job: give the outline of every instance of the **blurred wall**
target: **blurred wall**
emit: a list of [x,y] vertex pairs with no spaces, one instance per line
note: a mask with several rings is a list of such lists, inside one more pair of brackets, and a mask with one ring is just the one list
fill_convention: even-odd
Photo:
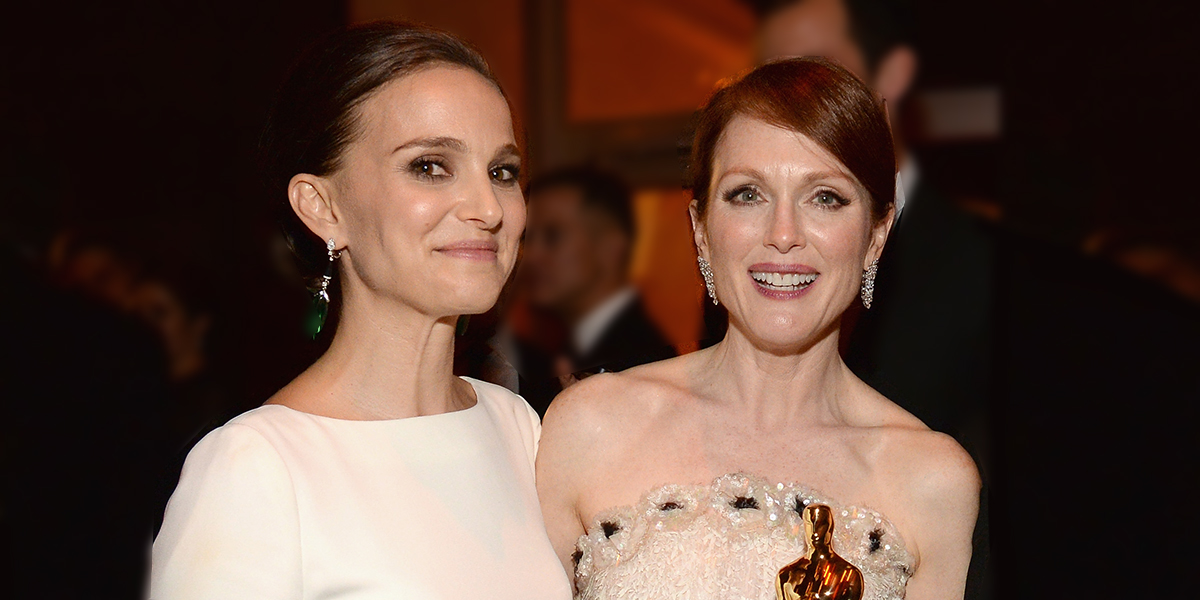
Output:
[[347,7],[349,23],[359,23],[381,19],[397,19],[414,21],[451,32],[471,42],[482,52],[501,84],[512,105],[519,137],[522,133],[527,109],[526,94],[526,63],[523,45],[525,37],[524,1],[520,0],[458,0],[438,2],[411,0],[348,0]]

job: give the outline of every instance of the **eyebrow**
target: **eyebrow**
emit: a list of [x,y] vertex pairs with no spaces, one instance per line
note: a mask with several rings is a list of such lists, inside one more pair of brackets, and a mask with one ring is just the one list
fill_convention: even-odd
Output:
[[467,152],[467,144],[460,139],[443,136],[417,139],[402,144],[393,150],[393,155],[397,152],[414,148],[432,149],[433,148],[446,148],[463,153]]
[[495,155],[495,159],[503,158],[522,159],[518,148],[515,144],[509,143],[498,149]]
[[[808,173],[803,176],[801,182],[807,184],[823,180],[838,179],[846,181],[852,185],[856,184],[854,180],[851,176],[841,171],[831,170],[821,170]],[[764,182],[767,178],[762,172],[752,167],[735,167],[721,174],[721,177],[716,181],[719,182],[731,175],[739,175],[746,176]]]

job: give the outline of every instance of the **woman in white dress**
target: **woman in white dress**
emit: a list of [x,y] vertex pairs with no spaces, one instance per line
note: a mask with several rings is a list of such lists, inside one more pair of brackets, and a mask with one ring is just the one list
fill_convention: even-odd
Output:
[[341,294],[340,322],[327,353],[259,408],[243,414],[204,438],[190,453],[153,549],[150,595],[154,599],[211,598],[454,598],[482,594],[490,598],[568,598],[571,589],[549,543],[537,504],[533,465],[541,426],[529,405],[506,389],[451,374],[455,331],[459,315],[485,312],[495,301],[515,262],[526,211],[518,180],[520,161],[507,102],[479,53],[447,34],[402,24],[380,23],[343,30],[320,41],[303,57],[282,89],[263,143],[270,171],[294,215],[293,245],[328,262]]
[[692,156],[694,199],[690,209],[702,272],[712,299],[729,308],[727,337],[710,349],[616,374],[595,375],[566,390],[548,409],[538,462],[538,490],[552,541],[581,598],[775,598],[778,571],[812,550],[802,517],[814,503],[832,507],[832,549],[861,572],[863,598],[951,599],[963,596],[980,483],[972,460],[951,437],[933,431],[860,381],[839,358],[838,340],[844,312],[860,297],[870,305],[874,269],[894,218],[895,158],[884,109],[871,90],[846,70],[821,59],[792,59],[766,64],[716,93],[701,113]]

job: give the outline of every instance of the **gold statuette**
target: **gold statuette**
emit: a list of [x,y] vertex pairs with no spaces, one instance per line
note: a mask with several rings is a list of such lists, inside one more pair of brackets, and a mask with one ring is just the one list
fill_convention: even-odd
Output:
[[863,593],[863,578],[860,570],[834,552],[832,546],[834,526],[831,509],[824,504],[812,504],[804,507],[803,518],[810,547],[808,554],[781,569],[776,580],[777,600],[861,600]]

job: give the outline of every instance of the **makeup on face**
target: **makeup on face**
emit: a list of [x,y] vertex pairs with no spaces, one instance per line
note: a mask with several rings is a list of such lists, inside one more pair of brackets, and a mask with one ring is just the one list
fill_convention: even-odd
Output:
[[748,274],[754,283],[754,288],[761,294],[769,298],[780,300],[788,300],[798,298],[806,294],[819,279],[820,273],[813,267],[803,264],[767,263],[757,263],[748,268]]

